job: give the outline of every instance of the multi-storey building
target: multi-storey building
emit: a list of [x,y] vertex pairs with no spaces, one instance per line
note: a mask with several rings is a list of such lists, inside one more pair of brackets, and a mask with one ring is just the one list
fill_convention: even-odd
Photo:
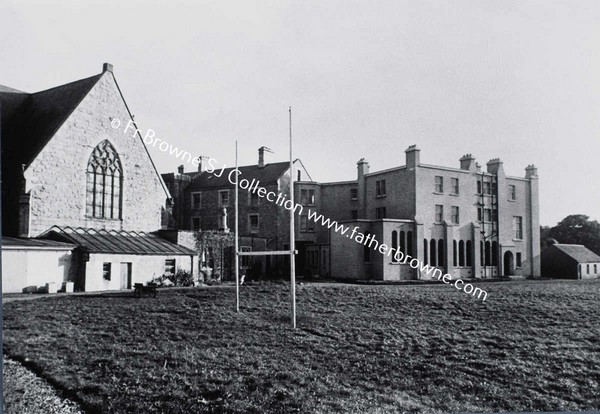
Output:
[[[296,186],[296,197],[303,201],[305,215],[311,209],[328,218],[371,237],[378,244],[385,244],[425,263],[439,268],[454,278],[484,278],[505,275],[540,276],[540,266],[538,181],[537,170],[533,165],[528,166],[524,177],[507,176],[499,159],[490,159],[484,172],[469,153],[460,159],[460,168],[436,166],[420,163],[420,149],[413,145],[406,150],[406,162],[404,166],[370,173],[368,161],[361,159],[357,164],[357,180],[333,183],[299,182]],[[395,260],[393,255],[382,254],[374,248],[375,242],[365,246],[334,229],[311,223],[307,216],[298,220],[297,237],[301,261],[309,272],[341,278],[396,280],[421,278],[420,270]]]
[[[221,166],[214,160],[203,158],[196,172],[185,172],[183,166],[178,167],[178,173],[161,174],[174,199],[173,215],[179,229],[184,230],[211,230],[234,231],[235,176],[234,167]],[[279,250],[289,250],[290,242],[289,211],[280,205],[259,196],[256,192],[240,189],[238,193],[240,249],[244,251]],[[265,147],[260,147],[257,165],[238,166],[240,183],[244,180],[264,188],[268,192],[289,197],[290,169],[290,162],[265,163],[264,158]],[[263,259],[258,258],[251,261],[261,268],[262,273],[286,274],[289,268],[288,257],[267,257]],[[301,180],[309,176],[301,161],[297,158],[294,162],[295,180]],[[242,258],[242,267],[248,267],[250,258]]]
[[[455,278],[487,278],[507,275],[540,276],[540,264],[538,182],[537,169],[532,165],[527,167],[524,177],[507,176],[499,159],[490,159],[484,172],[469,153],[462,157],[458,168],[429,165],[420,162],[420,149],[413,145],[406,150],[406,165],[376,172],[369,172],[369,164],[364,158],[357,162],[357,180],[328,183],[319,183],[311,180],[300,160],[295,161],[295,201],[303,207],[295,222],[295,242],[298,253],[296,262],[298,274],[361,279],[399,280],[426,277],[406,262],[396,261],[393,255],[383,254],[374,247],[382,244],[442,270]],[[211,172],[201,171],[186,174],[180,166],[179,174],[163,174],[163,178],[175,198],[176,220],[182,229],[228,229],[233,227],[234,186],[229,178],[233,167]],[[264,237],[267,250],[285,250],[289,248],[289,211],[250,192],[239,190],[239,227],[243,248],[254,250],[249,239]],[[261,148],[257,165],[239,167],[240,177],[257,181],[268,191],[289,194],[290,171],[288,162],[265,164]],[[311,212],[368,236],[373,241],[366,246],[325,224],[310,217]]]

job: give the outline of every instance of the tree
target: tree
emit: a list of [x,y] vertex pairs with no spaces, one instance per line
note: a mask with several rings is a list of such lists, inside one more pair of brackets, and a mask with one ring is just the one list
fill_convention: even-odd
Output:
[[556,226],[551,228],[548,233],[548,237],[555,239],[558,243],[569,244],[580,244],[585,246],[597,254],[600,254],[600,224],[597,220],[590,221],[589,216],[580,214],[570,215],[565,218]]
[[551,240],[552,240],[549,234],[551,229],[549,226],[540,226],[540,241],[541,249],[542,251],[550,245],[552,244]]

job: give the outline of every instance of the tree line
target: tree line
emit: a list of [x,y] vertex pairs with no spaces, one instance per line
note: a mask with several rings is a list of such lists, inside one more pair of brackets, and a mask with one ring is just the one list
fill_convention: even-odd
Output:
[[546,226],[541,226],[540,236],[541,238],[541,246],[542,250],[556,242],[564,244],[580,244],[585,246],[600,256],[600,223],[595,220],[590,220],[589,216],[581,214],[576,214],[567,216],[554,227]]

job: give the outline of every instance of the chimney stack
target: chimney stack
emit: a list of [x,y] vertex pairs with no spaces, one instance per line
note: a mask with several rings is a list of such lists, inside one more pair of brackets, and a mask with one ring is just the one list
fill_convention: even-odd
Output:
[[498,158],[494,158],[487,162],[487,172],[493,174],[498,174],[499,170],[503,172],[503,162]]
[[192,160],[192,165],[197,164],[198,170],[197,170],[199,173],[205,171],[206,167],[204,164],[204,160],[208,159],[210,157],[200,155]]
[[358,179],[361,180],[363,176],[369,173],[370,167],[368,161],[363,158],[361,158],[357,163]]
[[178,172],[179,174],[183,174],[184,172],[184,165],[180,165],[179,167],[178,165]]
[[464,154],[460,159],[460,168],[463,170],[472,171],[476,171],[477,169],[475,161],[475,158],[470,154]]
[[264,147],[260,147],[258,150],[259,157],[258,158],[258,166],[259,168],[263,168],[264,166]]
[[420,164],[420,149],[415,145],[411,145],[405,150],[406,158],[406,169],[410,169],[414,168]]
[[109,63],[104,63],[103,66],[103,73],[106,72],[113,72],[113,65]]
[[269,147],[263,146],[258,149],[258,156],[259,154],[258,161],[258,166],[259,168],[263,168],[265,166],[264,155],[265,152],[272,152]]
[[537,177],[538,175],[537,171],[537,167],[534,166],[536,165],[531,164],[526,167],[526,178],[528,178]]

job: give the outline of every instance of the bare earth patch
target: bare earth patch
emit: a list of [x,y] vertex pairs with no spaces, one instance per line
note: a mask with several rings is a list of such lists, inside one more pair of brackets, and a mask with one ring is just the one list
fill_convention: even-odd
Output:
[[298,285],[298,330],[288,328],[288,285],[243,286],[241,314],[233,312],[234,292],[231,288],[206,288],[160,291],[158,298],[135,299],[131,294],[121,293],[62,297],[8,303],[4,305],[4,353],[17,358],[30,358],[41,373],[75,394],[90,409],[101,412],[172,413],[209,412],[323,412],[381,413],[390,411],[423,412],[446,412],[590,410],[600,409],[600,281],[526,281],[480,284],[490,294],[484,303],[448,286],[408,286]]

